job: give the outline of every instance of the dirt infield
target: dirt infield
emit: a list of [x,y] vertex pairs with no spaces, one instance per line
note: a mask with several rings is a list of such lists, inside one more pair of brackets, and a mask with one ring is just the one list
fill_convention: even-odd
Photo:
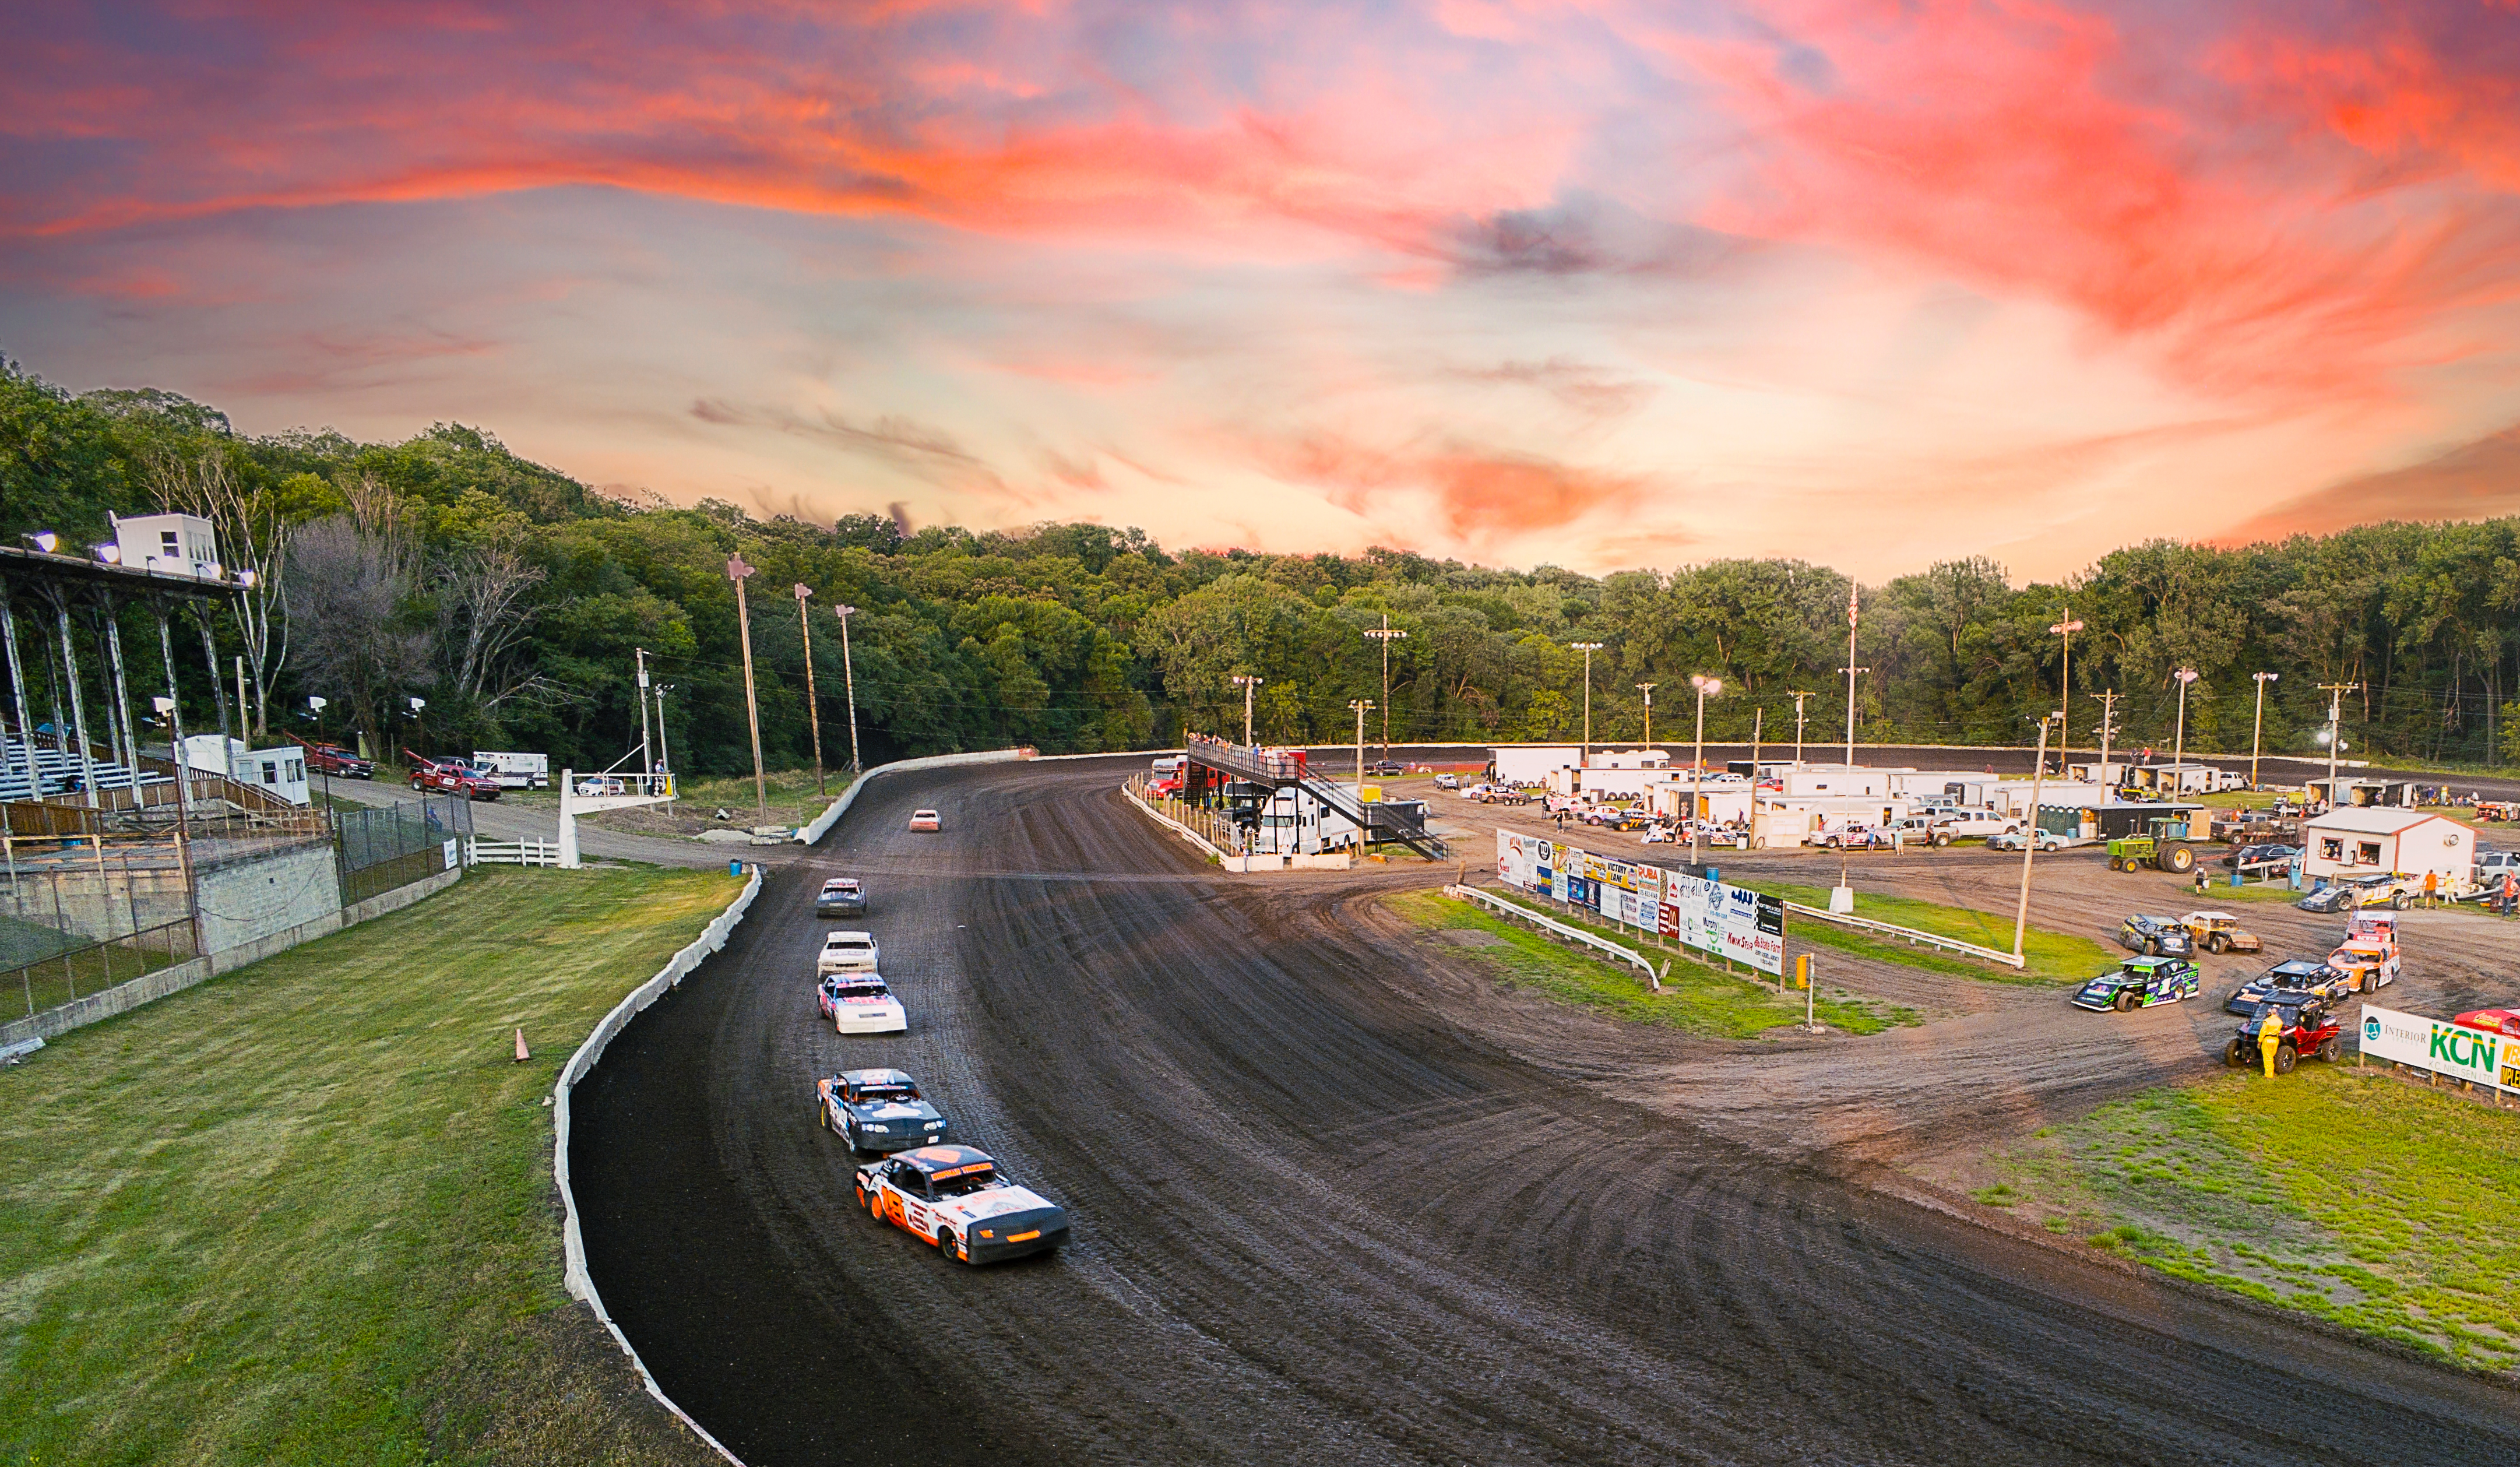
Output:
[[[1593,1017],[1469,976],[1435,943],[1403,937],[1362,896],[1430,880],[1423,866],[1252,880],[1196,867],[1113,793],[1120,762],[960,770],[878,783],[807,864],[778,872],[730,947],[626,1031],[579,1093],[573,1163],[596,1283],[664,1388],[748,1462],[2253,1462],[2442,1460],[2520,1453],[2511,1391],[1975,1222],[1890,1179],[1880,1164],[2137,1088],[2203,1058],[2209,1007],[2055,1020],[2056,992],[2003,987],[1939,1006],[1959,1018],[1863,1039],[1705,1041]],[[969,1140],[1073,1212],[1076,1241],[1058,1258],[965,1272],[849,1207],[848,1160],[808,1110],[815,1074],[875,1063],[912,1070]],[[911,1011],[909,1035],[841,1041],[812,1017],[813,883],[837,871],[867,877],[887,971]],[[1921,894],[2001,882],[1955,862],[1903,875]],[[2048,924],[2123,895],[2074,875]],[[905,832],[914,803],[945,811],[941,836]],[[1902,983],[1985,986],[1910,971]]]

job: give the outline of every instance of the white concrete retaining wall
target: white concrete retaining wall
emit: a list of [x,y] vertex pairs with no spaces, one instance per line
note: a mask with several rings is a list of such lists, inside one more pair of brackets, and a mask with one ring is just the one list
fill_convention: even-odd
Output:
[[676,953],[658,973],[626,995],[599,1024],[562,1069],[553,1096],[555,1134],[554,1175],[563,1206],[564,1283],[571,1296],[586,1303],[633,1364],[647,1392],[730,1463],[742,1467],[741,1461],[663,1392],[605,1307],[588,1273],[580,1217],[569,1180],[570,1093],[628,1022],[693,972],[703,959],[723,948],[735,925],[741,921],[762,888],[762,869],[755,865],[745,886],[723,912],[709,923],[698,939]]
[[1025,756],[1020,750],[1005,750],[921,757],[895,761],[866,770],[815,819],[797,830],[794,838],[799,844],[816,844],[851,805],[868,782],[882,774],[922,769],[1013,761]]

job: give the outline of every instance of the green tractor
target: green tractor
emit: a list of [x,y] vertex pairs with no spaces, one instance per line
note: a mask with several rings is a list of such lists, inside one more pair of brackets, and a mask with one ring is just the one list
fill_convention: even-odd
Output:
[[2193,870],[2197,859],[2193,848],[2187,844],[2189,828],[2184,817],[2153,817],[2147,821],[2148,834],[2114,838],[2106,846],[2111,871],[2134,871],[2143,867],[2183,875]]

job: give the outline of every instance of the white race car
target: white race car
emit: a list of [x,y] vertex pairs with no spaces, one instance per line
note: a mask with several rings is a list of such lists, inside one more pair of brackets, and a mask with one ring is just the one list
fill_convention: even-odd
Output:
[[842,973],[824,978],[818,988],[818,1007],[822,1015],[832,1020],[837,1033],[881,1033],[906,1031],[906,1011],[879,975],[872,973]]
[[999,1174],[991,1157],[970,1147],[948,1144],[921,1147],[859,1169],[856,1174],[856,1201],[878,1221],[890,1222],[938,1247],[947,1257],[971,1265],[1016,1258],[1057,1248],[1068,1239],[1068,1221],[1062,1209]]
[[817,959],[817,973],[821,975],[847,972],[875,972],[880,967],[879,946],[872,934],[862,931],[835,931],[827,935]]

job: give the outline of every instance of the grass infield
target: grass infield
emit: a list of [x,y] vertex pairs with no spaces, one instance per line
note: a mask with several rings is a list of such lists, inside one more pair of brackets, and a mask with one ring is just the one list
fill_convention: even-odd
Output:
[[[1646,987],[1641,974],[1625,964],[1597,959],[1551,939],[1533,927],[1433,893],[1413,893],[1384,898],[1385,906],[1404,919],[1429,931],[1475,931],[1494,935],[1498,943],[1457,948],[1459,956],[1515,986],[1533,987],[1554,999],[1598,1009],[1625,1020],[1662,1025],[1710,1036],[1744,1038],[1803,1021],[1805,1000],[1797,989],[1780,996],[1771,985],[1726,974],[1687,956],[1675,956],[1659,994]],[[1821,996],[1815,1004],[1817,1019],[1833,1029],[1861,1034],[1920,1021],[1914,1013],[1900,1007],[1877,1012],[1861,998]],[[1599,924],[1568,923],[1633,946],[1637,937]],[[1659,965],[1663,955],[1653,948],[1638,949]],[[1563,913],[1548,911],[1543,914],[1567,922]]]
[[[2090,938],[2030,927],[2024,937],[2025,968],[2017,970],[1797,914],[1788,914],[1788,929],[1794,940],[1941,973],[2005,983],[2045,985],[2078,984],[2117,966],[2122,952]],[[1853,915],[2009,953],[2012,943],[2012,919],[1910,897],[1858,893]],[[1825,889],[1754,879],[1744,884],[1762,893],[1824,910],[1829,896]]]
[[2110,1104],[1993,1159],[2002,1179],[1975,1196],[2158,1269],[2426,1350],[2468,1365],[2507,1372],[2520,1365],[2520,1118],[2446,1090],[2431,1090],[2381,1070],[2310,1063],[2273,1081],[2255,1071],[2227,1072],[2193,1085],[2156,1089]]
[[[602,1015],[697,934],[740,890],[724,874],[640,871],[475,873],[446,894],[68,1035],[0,1076],[0,1461],[15,1463],[698,1462],[709,1459],[646,1400],[608,1338],[564,1297],[547,1098],[560,1067]],[[513,1029],[522,1026],[534,1058],[513,1062]]]

